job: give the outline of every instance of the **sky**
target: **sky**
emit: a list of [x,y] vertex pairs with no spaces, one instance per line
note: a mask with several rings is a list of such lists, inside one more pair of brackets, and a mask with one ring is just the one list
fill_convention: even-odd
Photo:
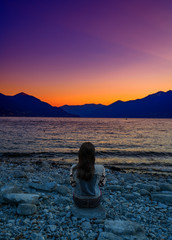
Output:
[[0,0],[0,92],[6,95],[14,95],[20,92],[24,92],[45,101],[54,106],[71,105],[77,105],[89,103],[99,103],[107,105],[119,100],[125,101],[144,97],[155,92],[172,90],[172,0],[166,0],[64,0]]

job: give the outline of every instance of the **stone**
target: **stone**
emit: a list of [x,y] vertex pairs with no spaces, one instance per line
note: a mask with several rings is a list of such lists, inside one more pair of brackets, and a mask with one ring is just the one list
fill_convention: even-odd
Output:
[[50,230],[53,232],[55,231],[57,227],[55,226],[57,225],[49,225]]
[[5,185],[1,187],[0,192],[0,194],[5,195],[3,194],[10,193],[21,193],[22,192],[17,186],[13,185],[8,184],[10,185]]
[[58,185],[56,189],[57,192],[63,195],[66,195],[71,194],[71,190],[67,187],[63,185]]
[[74,205],[71,209],[73,215],[78,218],[94,218],[105,219],[106,217],[106,212],[103,206],[101,205],[95,208],[79,208],[75,206]]
[[140,224],[134,222],[122,220],[105,220],[105,231],[107,232],[111,232],[119,236],[130,236],[130,239],[145,240],[146,240],[143,229],[142,228]]
[[115,191],[122,191],[122,187],[119,185],[108,185],[110,186],[106,186],[107,191],[108,190]]
[[90,230],[92,228],[90,222],[82,222],[82,228],[85,229]]
[[14,177],[17,178],[27,178],[27,176],[25,172],[20,170],[18,170],[14,172]]
[[35,170],[33,166],[28,165],[26,166],[22,169],[26,172],[28,172],[33,173]]
[[60,174],[56,173],[54,173],[53,176],[55,179],[55,180],[58,184],[62,184],[64,181],[64,180]]
[[172,184],[166,183],[161,183],[163,184],[159,184],[160,190],[163,191],[172,191]]
[[150,192],[145,189],[141,189],[140,192],[141,195],[144,196],[146,195],[150,195]]
[[164,193],[153,193],[152,195],[151,193],[152,200],[157,201],[171,205],[172,205],[172,194]]
[[134,186],[140,189],[144,189],[150,192],[153,191],[159,191],[160,189],[160,187],[158,186],[156,186],[152,184],[147,184],[139,183],[135,183]]
[[122,238],[112,233],[108,232],[101,232],[99,235],[98,240],[124,240]]
[[57,183],[55,182],[47,182],[43,184],[35,183],[36,182],[31,182],[29,185],[30,188],[35,188],[33,189],[49,192],[51,192],[55,190],[57,186]]
[[138,198],[139,196],[140,198],[140,194],[136,193],[132,193],[134,194],[126,194],[124,195],[125,199],[129,200],[133,200]]
[[38,198],[41,197],[37,194],[33,194],[23,193],[8,193],[3,196],[4,200],[10,203],[36,203],[38,202]]
[[32,215],[32,214],[36,213],[37,209],[36,205],[32,204],[19,204],[17,208],[17,214],[22,215]]
[[33,240],[45,240],[44,236],[40,233],[32,233],[31,238]]

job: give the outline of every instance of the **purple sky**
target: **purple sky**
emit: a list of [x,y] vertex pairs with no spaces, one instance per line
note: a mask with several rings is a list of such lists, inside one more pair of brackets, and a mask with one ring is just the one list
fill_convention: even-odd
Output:
[[121,1],[113,0],[95,1],[93,0],[81,1],[70,0],[70,1],[18,0],[4,0],[0,2],[0,27],[1,31],[0,46],[0,81],[2,93],[12,95],[18,92],[23,91],[40,98],[54,105],[92,103],[90,102],[109,104],[119,99],[126,100],[144,96],[148,94],[161,90],[167,91],[172,88],[172,1],[168,0],[154,0]]

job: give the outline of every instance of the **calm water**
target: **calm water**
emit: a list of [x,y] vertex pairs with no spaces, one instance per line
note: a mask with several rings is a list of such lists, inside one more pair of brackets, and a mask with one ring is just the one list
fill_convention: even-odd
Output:
[[14,159],[19,161],[24,159],[29,161],[31,159],[45,159],[43,160],[50,159],[56,161],[60,161],[75,162],[77,158],[77,153],[81,143],[88,141],[92,142],[96,148],[96,158],[97,162],[110,163],[114,163],[118,166],[129,167],[136,169],[141,169],[167,171],[172,172],[172,119],[112,119],[62,118],[0,118],[0,159]]

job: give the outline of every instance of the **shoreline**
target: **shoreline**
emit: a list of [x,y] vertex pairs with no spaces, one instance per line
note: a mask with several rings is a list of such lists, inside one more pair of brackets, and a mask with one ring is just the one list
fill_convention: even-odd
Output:
[[[0,194],[0,239],[12,240],[21,239],[32,239],[51,240],[59,239],[63,240],[68,239],[97,240],[111,239],[107,232],[117,239],[139,239],[150,239],[154,240],[167,239],[171,240],[171,232],[170,228],[172,221],[171,215],[172,211],[172,178],[169,176],[149,174],[141,174],[134,172],[114,171],[110,166],[106,167],[106,174],[107,180],[106,184],[102,189],[103,198],[101,203],[106,211],[106,219],[86,218],[77,218],[72,212],[73,201],[72,196],[72,188],[69,182],[69,169],[70,165],[61,165],[53,162],[40,161],[36,163],[37,164],[25,162],[19,164],[15,162],[0,162],[1,173],[0,180],[0,185],[1,189]],[[38,201],[29,205],[35,211],[31,214],[25,215],[21,215],[19,209],[20,204],[8,201],[3,199],[3,188],[9,186],[13,186],[14,193],[17,187],[18,191],[25,195],[29,194],[39,196]],[[134,224],[138,223],[142,230],[139,236],[135,233],[131,236],[126,235],[125,229],[120,236],[107,227],[108,221],[120,222],[121,221]]]
[[[154,168],[151,167],[149,168],[144,167],[147,166],[144,164],[143,166],[136,164],[126,164],[125,162],[125,166],[121,163],[112,163],[114,162],[108,163],[96,162],[96,164],[101,164],[105,166],[108,169],[115,171],[117,171],[129,173],[135,173],[152,175],[165,176],[171,176],[172,178],[172,170],[170,169],[165,169],[167,170]],[[0,164],[4,162],[8,164],[8,163],[17,164],[15,165],[27,164],[40,165],[44,164],[44,162],[48,163],[49,165],[53,167],[70,168],[72,165],[73,164],[77,162],[77,160],[73,161],[74,162],[68,161],[59,160],[41,159],[30,159],[16,160],[16,158],[0,158]]]

